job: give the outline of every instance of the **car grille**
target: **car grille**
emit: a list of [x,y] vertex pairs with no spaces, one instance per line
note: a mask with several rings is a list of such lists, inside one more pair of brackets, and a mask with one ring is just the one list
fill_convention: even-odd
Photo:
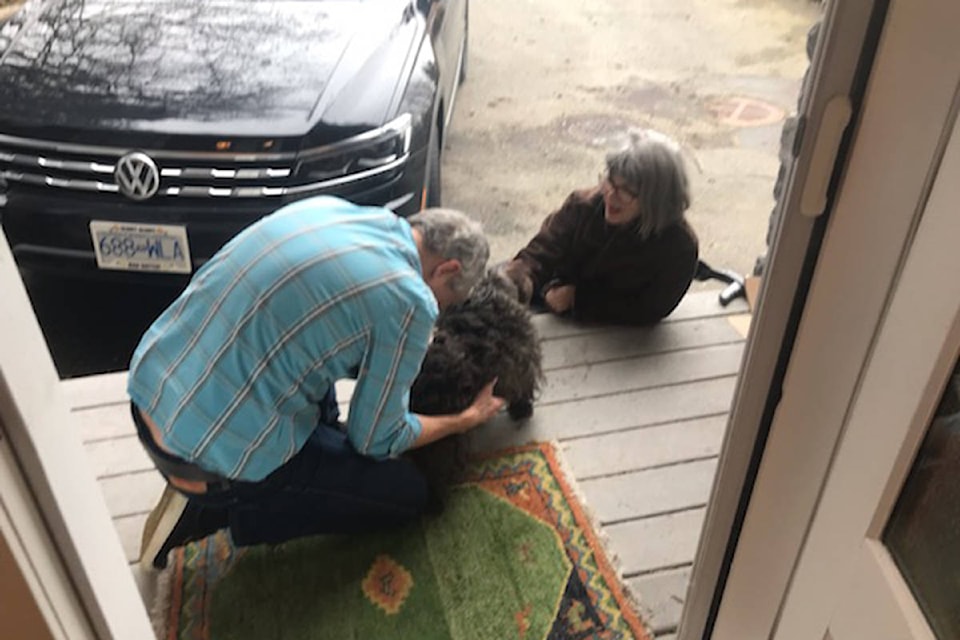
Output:
[[[177,154],[169,152],[145,152],[156,163],[160,179],[157,197],[264,197],[284,195],[289,187],[293,168],[292,154],[251,156],[214,154]],[[9,182],[33,186],[122,195],[114,176],[118,161],[129,152],[125,149],[61,144],[0,135],[0,176]]]
[[[293,196],[332,189],[353,182],[375,177],[388,178],[397,173],[408,158],[408,146],[372,164],[345,160],[345,152],[379,131],[305,153],[232,153],[153,151],[137,151],[122,148],[78,145],[0,135],[0,178],[10,183],[42,188],[113,194],[119,199],[129,197],[138,200],[152,198],[255,198]],[[134,193],[120,186],[122,181],[116,177],[118,163],[131,153],[148,159],[157,171],[158,182],[148,195]],[[309,162],[311,170],[298,179],[298,168],[302,162]]]

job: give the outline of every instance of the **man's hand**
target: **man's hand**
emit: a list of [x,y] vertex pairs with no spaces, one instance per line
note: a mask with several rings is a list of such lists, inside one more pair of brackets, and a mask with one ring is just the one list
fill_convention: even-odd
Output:
[[466,432],[494,417],[504,406],[505,400],[492,394],[497,379],[494,379],[479,392],[472,404],[460,413],[455,415],[433,416],[418,415],[422,428],[421,434],[413,444],[411,448],[418,448],[442,438],[453,434]]
[[504,399],[494,395],[493,390],[497,381],[495,378],[483,388],[478,394],[471,405],[463,411],[464,423],[464,427],[461,432],[467,431],[487,421],[495,416],[503,407],[505,403]]
[[574,306],[575,298],[575,291],[576,287],[573,285],[560,285],[549,289],[544,295],[545,302],[551,311],[557,314],[562,314],[569,310]]

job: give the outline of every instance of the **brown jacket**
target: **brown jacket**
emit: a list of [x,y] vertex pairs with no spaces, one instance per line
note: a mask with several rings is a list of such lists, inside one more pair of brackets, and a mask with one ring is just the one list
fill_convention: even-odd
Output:
[[692,281],[698,261],[698,243],[695,233],[685,221],[645,240],[640,237],[633,225],[615,227],[605,223],[603,198],[598,188],[571,193],[560,209],[545,219],[539,232],[507,267],[507,273],[517,282],[522,292],[542,295],[546,289],[559,284],[571,284],[577,286],[572,316],[581,321],[625,324],[651,324],[668,315],[677,305]]

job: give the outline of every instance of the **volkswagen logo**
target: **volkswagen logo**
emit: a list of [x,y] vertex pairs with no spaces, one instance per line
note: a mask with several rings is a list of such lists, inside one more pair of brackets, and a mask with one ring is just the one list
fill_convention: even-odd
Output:
[[160,175],[157,165],[150,157],[141,152],[132,152],[120,158],[117,163],[114,173],[114,179],[121,193],[134,200],[146,200],[153,196],[159,190]]

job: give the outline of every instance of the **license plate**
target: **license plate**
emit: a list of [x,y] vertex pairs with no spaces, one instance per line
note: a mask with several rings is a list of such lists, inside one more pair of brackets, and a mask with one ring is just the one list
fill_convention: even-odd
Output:
[[89,225],[96,256],[99,269],[172,273],[191,273],[192,269],[186,227],[174,225],[152,225],[93,220]]

